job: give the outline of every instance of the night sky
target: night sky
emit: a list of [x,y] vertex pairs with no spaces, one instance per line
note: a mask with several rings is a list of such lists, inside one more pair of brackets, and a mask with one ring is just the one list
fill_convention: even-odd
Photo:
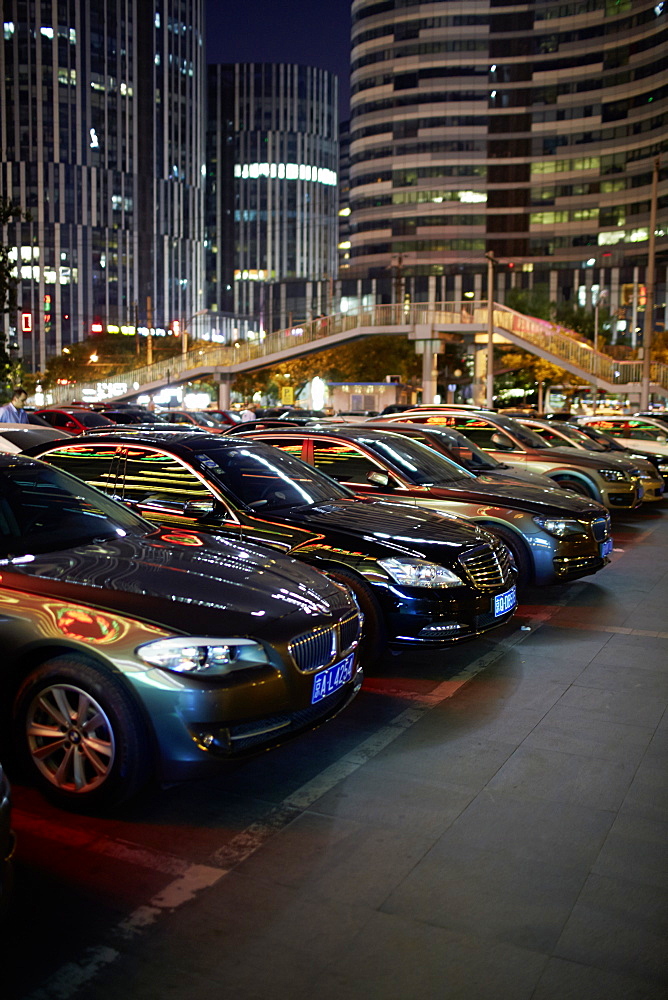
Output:
[[207,14],[207,62],[277,62],[296,63],[321,67],[337,74],[339,78],[341,118],[348,118],[349,86],[350,16],[351,0],[248,0],[233,4],[226,0],[206,0]]

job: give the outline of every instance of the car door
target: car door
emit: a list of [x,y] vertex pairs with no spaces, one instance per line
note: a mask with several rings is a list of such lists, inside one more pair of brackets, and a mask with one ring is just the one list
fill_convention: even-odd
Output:
[[[404,484],[382,463],[369,454],[355,442],[330,440],[313,437],[310,442],[311,454],[305,457],[318,469],[359,494],[386,494],[398,499],[404,499],[396,493],[405,489]],[[377,483],[370,479],[371,474],[379,477]]]

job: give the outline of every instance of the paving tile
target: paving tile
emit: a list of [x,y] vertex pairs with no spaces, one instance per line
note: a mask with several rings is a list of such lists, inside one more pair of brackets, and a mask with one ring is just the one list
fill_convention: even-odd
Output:
[[419,863],[388,897],[382,907],[383,911],[445,928],[469,936],[477,936],[549,954],[556,944],[581,890],[587,872],[561,868],[526,857],[520,857],[507,851],[482,850],[458,842],[446,850],[443,844]]
[[611,720],[617,720],[627,724],[655,728],[665,711],[665,702],[650,692],[627,688],[623,690],[587,686],[582,678],[565,691],[560,701],[560,707],[570,707],[580,709],[591,715],[595,714]]
[[668,890],[668,856],[667,841],[668,827],[665,822],[628,812],[623,812],[617,816],[593,869],[599,874],[618,877]]
[[532,996],[532,1000],[665,1000],[666,994],[664,984],[650,983],[644,979],[617,974],[609,970],[556,958],[550,959]]
[[668,755],[668,747],[664,748],[664,752],[659,760],[651,751],[651,746],[641,763],[628,789],[620,813],[665,823],[668,832]]
[[625,761],[594,758],[522,745],[516,750],[490,780],[487,789],[492,792],[505,792],[521,798],[577,804],[601,810],[616,811],[620,808],[636,774],[636,765]]
[[588,880],[555,949],[555,956],[659,985],[668,991],[668,962],[666,958],[666,940],[668,936],[668,892],[655,886],[640,885],[624,878],[604,877],[594,873]]
[[385,914],[374,914],[350,950],[333,953],[327,970],[313,981],[313,994],[320,1000],[414,1000],[499,1000],[505,998],[529,1000],[545,963],[545,956],[520,948],[491,942],[487,939],[458,935],[448,931]]
[[433,845],[434,837],[423,834],[414,828],[405,833],[395,828],[377,827],[327,816],[304,814],[292,823],[277,837],[272,838],[238,868],[236,872],[246,878],[300,890],[306,898],[346,903],[377,908],[388,895],[422,859]]
[[526,745],[546,749],[557,750],[582,756],[591,756],[604,759],[621,760],[631,763],[639,763],[653,736],[653,727],[637,725],[630,725],[620,721],[607,719],[583,709],[570,707],[560,702],[541,720],[527,737]]
[[439,836],[470,802],[473,792],[452,787],[443,781],[439,782],[426,775],[419,780],[388,773],[371,762],[348,777],[316,801],[313,808],[320,814],[409,834],[414,831],[417,835],[434,838]]

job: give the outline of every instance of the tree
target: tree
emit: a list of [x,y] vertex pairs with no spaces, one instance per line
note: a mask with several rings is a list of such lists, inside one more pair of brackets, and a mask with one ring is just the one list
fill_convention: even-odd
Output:
[[[11,246],[3,238],[0,242],[0,317],[17,315],[17,292],[18,280],[15,263],[10,259]],[[7,348],[7,336],[5,323],[3,320],[0,324],[0,379],[2,395],[8,398],[10,386],[17,373],[15,369],[16,363],[11,360]],[[14,222],[22,221],[31,221],[31,215],[17,204],[0,197],[0,230],[5,234],[7,226]]]
[[415,352],[414,345],[404,337],[392,335],[379,335],[287,360],[281,366],[239,374],[232,385],[233,390],[240,393],[246,398],[250,398],[257,392],[277,400],[281,386],[291,385],[294,389],[296,398],[309,380],[317,376],[332,382],[368,382],[383,381],[387,375],[398,375],[403,383],[419,382],[421,361]]

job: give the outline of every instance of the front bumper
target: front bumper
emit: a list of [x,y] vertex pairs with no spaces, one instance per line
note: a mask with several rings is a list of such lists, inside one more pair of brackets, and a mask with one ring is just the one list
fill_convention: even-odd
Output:
[[343,657],[352,656],[352,676],[341,688],[313,703],[312,698],[317,675],[323,672],[287,675],[271,667],[257,672],[252,686],[242,682],[236,692],[233,685],[220,686],[190,678],[179,693],[171,691],[160,707],[153,698],[151,717],[158,746],[157,765],[159,781],[166,783],[208,774],[220,766],[220,758],[238,758],[278,746],[290,739],[331,719],[346,707],[360,691],[364,677],[356,650]]
[[441,646],[476,637],[504,624],[512,617],[516,609],[516,597],[513,606],[499,614],[495,614],[495,598],[510,591],[514,586],[514,579],[509,579],[504,586],[493,592],[482,592],[464,587],[428,590],[416,588],[404,588],[394,585],[387,587],[382,601],[389,642],[393,645],[406,645]]

